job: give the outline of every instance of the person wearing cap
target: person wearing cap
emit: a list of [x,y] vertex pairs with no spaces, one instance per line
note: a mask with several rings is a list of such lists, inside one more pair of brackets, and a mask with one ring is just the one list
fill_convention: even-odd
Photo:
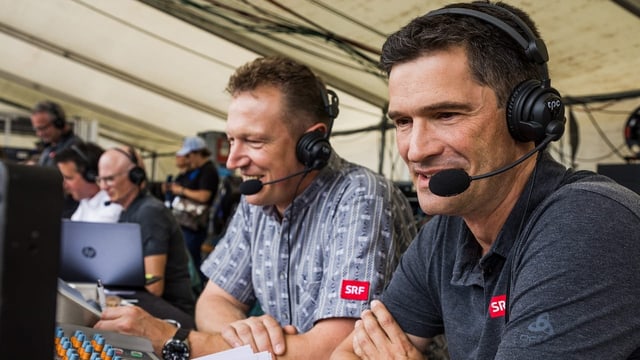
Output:
[[[188,165],[187,171],[180,181],[173,182],[170,189],[175,197],[173,202],[174,206],[174,214],[179,210],[177,204],[181,201],[190,201],[202,206],[204,212],[203,219],[209,219],[208,214],[218,187],[219,179],[216,168],[210,158],[211,152],[207,147],[205,142],[201,137],[195,136],[184,139],[182,148],[177,151],[176,156],[184,156]],[[203,283],[208,280],[199,270],[201,262],[201,247],[207,236],[208,221],[197,225],[181,222],[181,226],[187,247]]]

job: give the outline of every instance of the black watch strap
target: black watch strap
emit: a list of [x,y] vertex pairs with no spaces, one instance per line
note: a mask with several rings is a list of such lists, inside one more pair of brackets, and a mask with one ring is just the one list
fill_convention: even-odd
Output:
[[181,328],[183,327],[179,328],[178,328],[175,334],[174,333],[173,339],[177,340],[182,341],[184,342],[187,338],[189,334],[191,331],[191,329]]
[[162,349],[162,358],[165,360],[188,360],[190,357],[190,348],[189,343],[187,338],[191,330],[183,328],[178,328],[174,336],[165,343]]

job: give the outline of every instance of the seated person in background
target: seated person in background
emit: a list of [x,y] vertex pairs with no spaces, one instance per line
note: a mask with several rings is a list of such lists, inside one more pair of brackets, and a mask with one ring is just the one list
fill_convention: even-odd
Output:
[[[417,18],[389,38],[382,48],[381,63],[389,78],[389,118],[395,123],[398,149],[413,175],[421,209],[434,215],[405,253],[380,301],[372,302],[371,310],[364,311],[353,332],[340,346],[331,359],[422,359],[430,339],[444,332],[452,359],[640,359],[640,196],[607,178],[588,171],[573,171],[556,162],[544,147],[561,136],[564,129],[564,111],[559,93],[551,88],[546,68],[546,50],[531,19],[521,10],[502,3],[473,2],[456,4]],[[469,183],[467,174],[480,175],[500,170],[506,171]],[[522,38],[521,42],[504,30],[510,28]]]
[[141,159],[132,148],[114,148],[106,150],[99,159],[99,176],[97,181],[101,188],[107,192],[111,202],[121,205],[123,209],[120,215],[119,222],[140,223],[143,246],[145,273],[161,279],[156,282],[146,286],[147,291],[166,300],[188,314],[193,314],[195,300],[191,289],[188,266],[189,258],[181,231],[174,217],[161,201],[151,195],[145,190],[146,176]]
[[74,221],[101,222],[117,222],[119,218],[122,207],[118,204],[110,202],[109,196],[106,191],[100,189],[96,181],[98,174],[98,161],[104,150],[96,144],[89,142],[78,142],[56,153],[54,160],[63,177],[63,184],[65,191],[71,195],[79,204],[70,219]]
[[[197,331],[178,330],[134,307],[111,308],[104,312],[97,327],[149,337],[158,353],[168,339],[179,341],[187,339],[194,357],[249,343],[256,351],[271,351],[280,359],[326,359],[341,340],[351,331],[360,312],[381,293],[400,256],[416,233],[409,201],[392,182],[364,167],[345,161],[332,150],[328,140],[333,120],[338,114],[337,96],[326,88],[308,67],[285,58],[259,58],[239,68],[231,78],[228,87],[232,100],[229,108],[226,132],[231,146],[226,167],[238,170],[244,180],[277,181],[262,188],[259,183],[247,187],[225,234],[202,266],[203,272],[211,277],[198,301],[196,315]],[[246,314],[257,300],[266,315],[247,318]]]
[[[203,209],[203,213],[196,218],[204,221],[189,221],[181,222],[180,220],[185,218],[186,213],[176,215],[181,226],[187,247],[203,284],[207,281],[206,277],[199,271],[202,260],[202,253],[201,248],[207,236],[211,206],[218,187],[219,180],[217,170],[210,158],[211,152],[207,147],[205,141],[200,136],[185,138],[181,149],[177,152],[176,156],[184,156],[188,165],[188,169],[182,177],[171,184],[171,192],[176,196],[195,203]],[[180,210],[174,206],[174,214]]]

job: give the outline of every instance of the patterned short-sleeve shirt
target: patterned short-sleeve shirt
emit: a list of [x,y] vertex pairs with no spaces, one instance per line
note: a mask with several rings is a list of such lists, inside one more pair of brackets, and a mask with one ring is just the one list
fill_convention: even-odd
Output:
[[215,283],[243,303],[252,305],[257,299],[265,313],[270,314],[282,324],[294,324],[301,333],[310,330],[318,320],[339,317],[357,318],[373,298],[378,298],[396,266],[400,255],[415,236],[416,230],[410,205],[399,189],[383,177],[361,166],[350,163],[333,154],[327,167],[322,170],[312,183],[286,210],[281,220],[273,206],[262,207],[248,204],[243,197],[225,234],[201,268]]

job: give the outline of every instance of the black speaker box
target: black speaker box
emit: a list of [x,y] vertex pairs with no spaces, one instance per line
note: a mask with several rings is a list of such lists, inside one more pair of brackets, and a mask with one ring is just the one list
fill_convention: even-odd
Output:
[[62,190],[62,178],[57,169],[0,162],[0,347],[3,359],[53,359],[58,267],[59,263],[59,248],[63,197]]

